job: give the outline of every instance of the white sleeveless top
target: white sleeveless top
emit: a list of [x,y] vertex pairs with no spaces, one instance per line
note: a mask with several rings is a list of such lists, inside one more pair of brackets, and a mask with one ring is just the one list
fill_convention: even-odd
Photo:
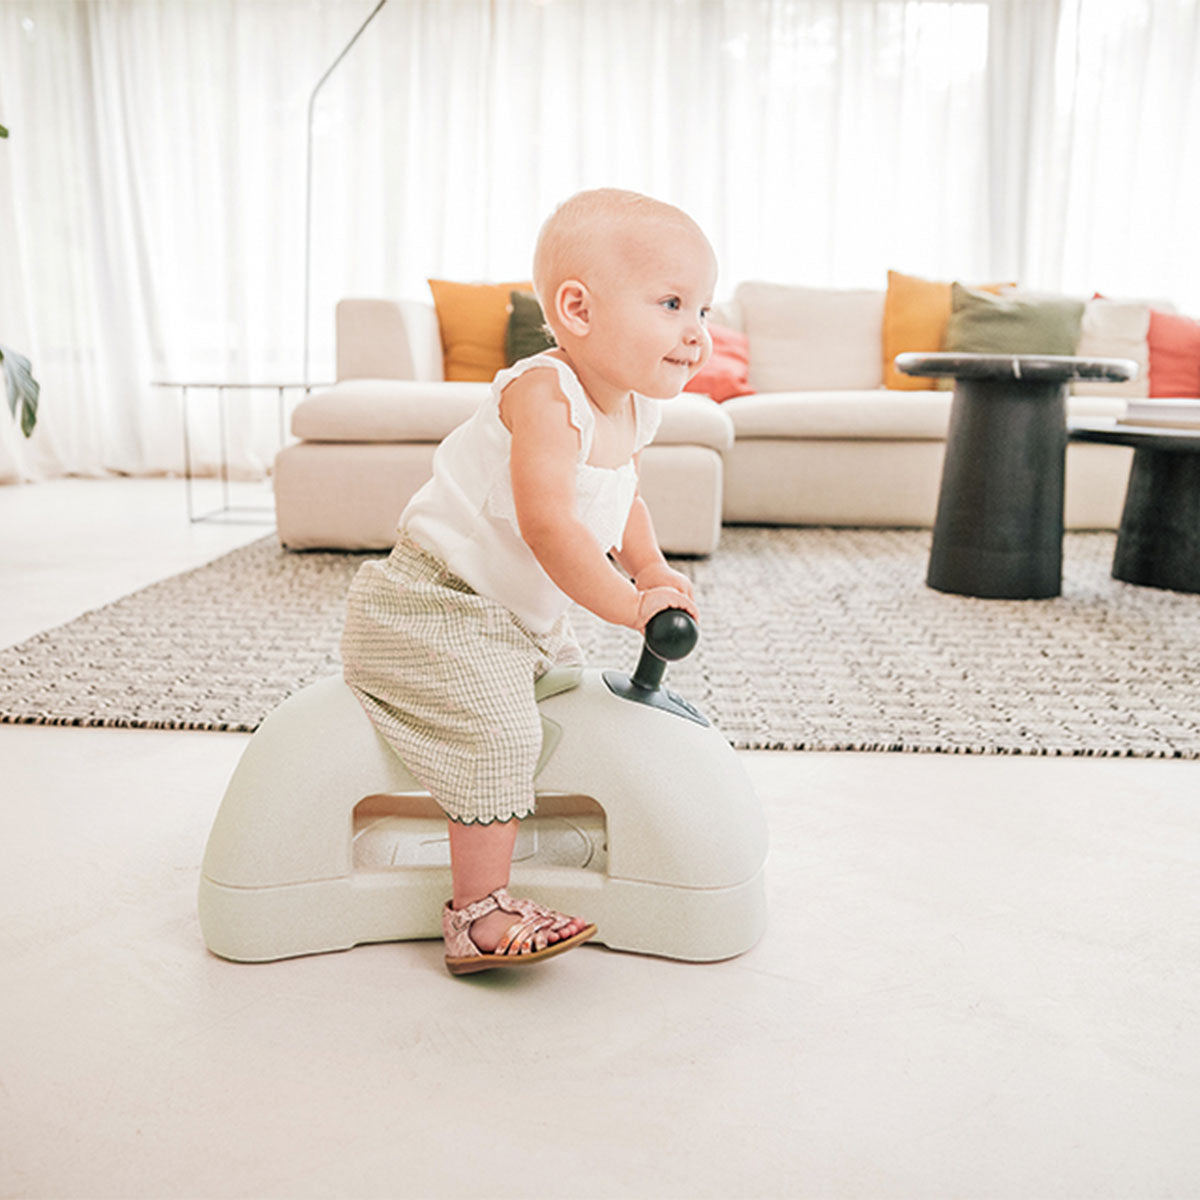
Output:
[[[557,371],[560,387],[569,404],[569,421],[581,434],[576,464],[576,514],[607,552],[619,546],[637,488],[636,470],[632,460],[614,469],[587,464],[596,425],[592,407],[576,374],[560,358],[540,353],[515,364],[494,377],[489,397],[472,416],[444,439],[433,456],[433,477],[413,496],[401,516],[398,527],[479,593],[505,605],[535,633],[547,633],[572,602],[550,579],[520,535],[510,475],[511,434],[500,418],[499,407],[503,388],[531,368],[551,367]],[[635,394],[635,453],[652,440],[661,418],[659,401]]]

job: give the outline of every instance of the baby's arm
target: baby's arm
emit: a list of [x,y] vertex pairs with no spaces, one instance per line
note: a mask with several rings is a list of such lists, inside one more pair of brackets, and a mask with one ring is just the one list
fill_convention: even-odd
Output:
[[[614,556],[623,570],[632,577],[639,591],[664,586],[675,588],[694,600],[693,583],[688,577],[670,567],[661,551],[648,509],[639,493],[634,500],[619,549]],[[640,474],[640,454],[634,458]]]
[[576,464],[580,443],[579,432],[569,423],[569,408],[552,369],[531,369],[505,388],[500,405],[501,418],[512,434],[511,477],[520,533],[545,571],[567,596],[607,621],[641,630],[654,613],[665,607],[695,608],[689,596],[672,588],[637,589],[613,566],[592,534],[576,514]]

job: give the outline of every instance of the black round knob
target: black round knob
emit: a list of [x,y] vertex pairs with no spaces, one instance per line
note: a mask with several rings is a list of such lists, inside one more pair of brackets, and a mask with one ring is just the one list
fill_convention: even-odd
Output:
[[644,633],[646,645],[657,657],[669,661],[681,659],[691,653],[698,641],[699,633],[696,622],[687,611],[672,608],[663,610],[655,614],[646,625]]

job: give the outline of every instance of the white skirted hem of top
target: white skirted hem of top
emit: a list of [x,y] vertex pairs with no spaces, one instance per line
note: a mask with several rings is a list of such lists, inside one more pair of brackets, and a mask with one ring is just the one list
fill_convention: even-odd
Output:
[[534,695],[534,682],[552,666],[581,663],[583,656],[564,615],[547,634],[534,634],[505,606],[476,593],[437,558],[403,535],[388,559],[364,562],[351,584],[341,647],[344,677],[376,728],[450,819],[466,824],[488,824],[531,815],[535,810],[534,775],[542,744],[542,726]]

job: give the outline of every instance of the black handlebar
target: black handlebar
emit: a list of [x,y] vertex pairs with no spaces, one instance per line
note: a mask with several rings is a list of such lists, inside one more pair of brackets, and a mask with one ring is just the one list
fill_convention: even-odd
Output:
[[706,727],[710,724],[702,713],[681,697],[661,686],[667,662],[683,658],[693,650],[699,638],[699,632],[695,621],[685,610],[667,609],[657,613],[648,621],[644,631],[645,643],[635,672],[632,677],[614,670],[603,671],[603,679],[610,692],[624,700],[657,709]]
[[689,613],[681,609],[670,608],[656,613],[648,622],[644,630],[645,643],[638,664],[631,681],[635,687],[654,691],[661,685],[666,663],[686,657],[696,646],[699,636],[697,624]]

